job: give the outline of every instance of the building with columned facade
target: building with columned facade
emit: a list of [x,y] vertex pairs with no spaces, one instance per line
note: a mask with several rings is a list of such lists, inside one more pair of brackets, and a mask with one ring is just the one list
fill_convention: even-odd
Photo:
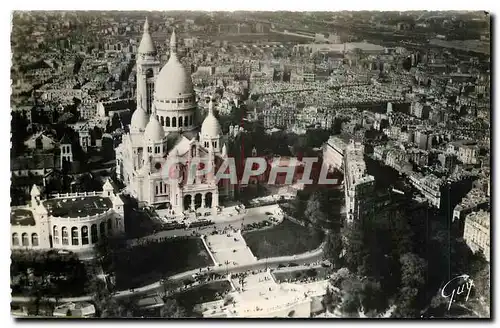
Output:
[[102,192],[91,192],[60,194],[53,195],[53,198],[43,199],[39,187],[34,184],[31,191],[31,201],[28,206],[11,207],[11,249],[31,249],[35,250],[62,249],[72,251],[76,253],[93,253],[94,247],[99,241],[107,236],[124,233],[124,202],[109,181],[104,184]]

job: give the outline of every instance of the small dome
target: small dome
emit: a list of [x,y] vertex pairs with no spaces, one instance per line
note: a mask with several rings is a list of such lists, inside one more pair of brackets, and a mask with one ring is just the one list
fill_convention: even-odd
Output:
[[144,134],[145,140],[149,142],[150,141],[157,142],[163,140],[165,136],[165,133],[162,126],[161,125],[154,114],[152,114],[150,118],[150,120],[145,129],[145,133]]
[[178,59],[176,54],[173,52],[168,61],[158,75],[155,85],[155,99],[176,99],[179,95],[194,94],[193,86],[191,77],[188,73],[183,64]]
[[213,101],[211,98],[209,106],[209,112],[207,116],[204,120],[202,124],[201,131],[201,135],[204,136],[213,137],[220,136],[221,134],[221,127],[219,122],[213,113]]
[[156,49],[154,45],[153,41],[149,32],[149,24],[147,18],[146,19],[144,26],[144,32],[138,49],[138,53],[141,54],[154,54],[156,53]]
[[144,130],[146,127],[148,123],[148,116],[145,111],[141,108],[139,106],[134,112],[131,119],[131,129],[140,130]]

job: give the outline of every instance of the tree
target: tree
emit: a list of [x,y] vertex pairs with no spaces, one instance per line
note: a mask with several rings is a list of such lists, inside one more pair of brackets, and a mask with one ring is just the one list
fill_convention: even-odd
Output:
[[341,311],[347,314],[357,314],[362,308],[361,300],[362,284],[358,277],[350,276],[342,282],[341,287],[342,292],[342,296]]
[[166,318],[185,318],[186,316],[186,310],[182,307],[180,306],[176,300],[170,298],[165,301],[163,306],[161,307],[160,312],[161,317]]
[[361,303],[365,312],[372,312],[373,315],[381,312],[388,307],[388,299],[383,291],[380,282],[373,279],[366,279],[363,283],[362,291],[361,296]]
[[320,194],[316,192],[309,198],[304,214],[306,218],[306,219],[314,225],[318,226],[322,225],[326,221],[326,217],[322,210],[320,195]]
[[426,283],[427,264],[425,260],[412,253],[407,253],[402,255],[400,259],[401,265],[401,287],[398,299],[398,305],[394,315],[398,317],[410,318],[419,316],[421,305],[421,299],[424,294],[422,290]]
[[327,311],[332,312],[335,307],[341,302],[341,299],[338,294],[333,291],[330,287],[327,287],[327,289],[322,301],[323,305]]
[[118,302],[115,298],[108,298],[105,303],[101,305],[101,318],[129,318],[134,317],[135,304],[133,300],[126,301],[122,302]]
[[245,281],[248,275],[248,273],[244,272],[245,273],[240,273],[238,279],[240,286],[241,284],[241,288],[243,291],[244,287],[245,284],[247,282]]
[[419,316],[419,310],[416,305],[416,301],[419,291],[417,288],[407,287],[402,287],[397,301],[397,308],[393,313],[393,317],[404,318],[415,318]]
[[426,281],[425,276],[427,269],[427,265],[426,261],[415,254],[411,253],[407,253],[402,255],[400,259],[401,265],[401,282],[403,286],[418,288],[424,285]]
[[352,272],[357,272],[359,266],[362,264],[363,258],[367,252],[366,247],[364,240],[364,233],[362,229],[360,224],[354,223],[348,225],[342,229],[342,236],[344,236],[343,243],[345,251],[344,259],[345,259],[348,269]]
[[161,280],[161,285],[166,298],[170,293],[176,289],[178,285],[172,280],[168,278],[166,278]]
[[331,232],[326,234],[325,243],[323,249],[323,254],[324,258],[328,260],[335,266],[339,263],[339,257],[342,251],[342,242],[340,233],[335,233]]
[[338,287],[340,287],[343,281],[349,277],[350,277],[351,274],[347,268],[341,268],[331,276],[330,280],[333,286]]
[[109,311],[113,310],[113,301],[112,297],[110,293],[106,287],[106,283],[100,278],[94,277],[89,283],[87,287],[87,291],[92,297],[93,301],[96,306],[99,313],[104,313],[105,311]]

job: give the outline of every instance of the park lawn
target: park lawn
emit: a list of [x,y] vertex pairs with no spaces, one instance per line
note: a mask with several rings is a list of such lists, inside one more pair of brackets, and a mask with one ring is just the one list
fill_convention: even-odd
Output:
[[275,279],[279,282],[286,282],[287,280],[292,281],[299,281],[310,277],[322,280],[326,279],[331,272],[331,268],[319,267],[309,268],[302,268],[297,270],[275,271],[272,273]]
[[180,237],[170,239],[160,242],[152,242],[144,245],[140,245],[120,250],[113,254],[113,263],[115,275],[115,288],[118,290],[123,290],[140,287],[151,284],[169,276],[194,269],[214,265],[200,238]]
[[302,226],[286,219],[279,224],[269,229],[246,232],[243,236],[248,246],[252,252],[258,259],[282,256],[286,256],[304,253],[315,249],[320,246],[324,236],[322,232],[311,228]]
[[34,293],[42,291],[43,297],[75,297],[87,294],[85,288],[90,281],[89,268],[75,254],[71,253],[63,255],[54,250],[48,251],[24,251],[18,250],[11,253],[11,264],[10,268],[12,295],[17,296],[32,296]]
[[228,292],[232,289],[230,282],[226,280],[221,281],[217,281],[206,284],[193,288],[181,293],[177,294],[175,298],[180,305],[188,311],[188,315],[193,315],[192,310],[195,305],[216,300],[219,296],[221,298]]

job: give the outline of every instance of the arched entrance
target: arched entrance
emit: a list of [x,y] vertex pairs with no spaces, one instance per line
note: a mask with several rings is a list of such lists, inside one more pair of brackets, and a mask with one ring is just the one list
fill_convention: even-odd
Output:
[[205,207],[207,208],[211,208],[212,206],[212,193],[210,192],[206,194],[205,199]]
[[201,207],[202,201],[202,195],[198,193],[198,194],[195,195],[195,209],[197,209]]
[[184,206],[184,210],[189,210],[191,206],[192,198],[192,196],[190,195],[186,195],[185,194],[183,204]]

